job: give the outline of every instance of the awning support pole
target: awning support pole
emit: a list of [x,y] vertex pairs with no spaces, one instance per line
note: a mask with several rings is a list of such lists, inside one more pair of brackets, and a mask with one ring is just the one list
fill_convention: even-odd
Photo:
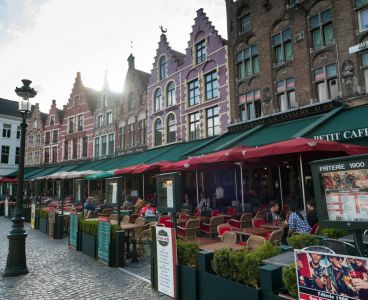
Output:
[[279,165],[278,167],[279,183],[280,192],[281,204],[282,209],[284,206],[283,195],[282,180],[281,173],[281,169]]
[[235,185],[235,189],[236,203],[238,203],[238,190],[237,181],[236,168],[234,168],[234,177]]
[[196,185],[197,199],[197,207],[199,203],[199,194],[198,179],[198,171],[196,168]]
[[205,189],[204,186],[204,175],[202,170],[201,175],[201,177],[202,189],[203,194]]
[[145,200],[145,177],[143,172],[142,174],[142,186],[143,184],[142,189],[142,199]]
[[303,203],[304,210],[306,211],[306,204],[305,193],[304,180],[302,160],[302,156],[300,153],[299,157],[301,178],[302,191]]
[[241,189],[242,205],[242,211],[244,214],[244,194],[243,179],[243,172],[242,163],[240,163],[240,173],[241,185]]

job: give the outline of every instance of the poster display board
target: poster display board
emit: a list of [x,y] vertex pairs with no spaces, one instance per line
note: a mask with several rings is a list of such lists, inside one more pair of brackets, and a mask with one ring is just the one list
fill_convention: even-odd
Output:
[[110,218],[108,217],[99,217],[98,228],[98,253],[98,261],[107,264],[109,263],[110,249],[111,231]]
[[48,236],[53,237],[54,235],[54,229],[55,225],[56,215],[54,210],[50,211],[49,210],[48,217]]
[[324,160],[311,163],[315,193],[316,197],[318,217],[322,221],[321,226],[345,226],[345,228],[358,229],[365,228],[364,222],[368,222],[368,157],[365,155],[346,158]]
[[364,257],[359,257],[310,251],[295,250],[295,261],[297,268],[298,299],[307,300],[329,300],[368,299],[368,259]]
[[5,198],[4,215],[6,217],[10,216],[9,215],[9,206],[8,208],[9,202],[7,198]]
[[77,244],[78,226],[78,217],[76,212],[75,211],[71,211],[70,214],[70,220],[69,239],[69,243],[72,248],[76,250],[77,248]]
[[176,289],[176,273],[177,257],[176,240],[176,236],[175,229],[171,228],[160,227],[156,227],[156,233],[157,265],[157,275],[158,291],[167,295],[174,298],[176,297],[175,293]]
[[31,228],[34,229],[35,227],[35,219],[36,211],[36,207],[35,203],[32,203],[31,208]]

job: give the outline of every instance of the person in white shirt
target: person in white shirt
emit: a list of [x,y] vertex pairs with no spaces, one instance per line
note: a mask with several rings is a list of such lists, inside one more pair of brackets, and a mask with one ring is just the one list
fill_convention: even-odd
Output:
[[200,200],[197,206],[197,209],[201,209],[206,208],[207,204],[207,199],[205,197],[203,192],[201,192],[200,195]]
[[224,190],[222,186],[218,183],[215,191],[216,199],[218,200],[222,200],[220,199],[224,198]]

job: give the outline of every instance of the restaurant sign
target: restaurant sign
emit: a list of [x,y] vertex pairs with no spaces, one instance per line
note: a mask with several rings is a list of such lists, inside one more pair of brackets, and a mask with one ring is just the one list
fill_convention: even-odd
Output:
[[157,275],[158,291],[175,298],[176,282],[176,267],[177,263],[176,242],[176,236],[175,229],[171,228],[160,227],[156,227],[156,238],[157,260]]
[[295,250],[295,258],[298,292],[298,299],[307,300],[331,300],[368,299],[368,259],[364,257],[359,257],[311,251]]
[[347,140],[365,137],[368,137],[368,127],[364,127],[366,128],[351,129],[337,132],[323,134],[321,135],[313,136],[314,139],[317,139],[331,141],[338,141]]

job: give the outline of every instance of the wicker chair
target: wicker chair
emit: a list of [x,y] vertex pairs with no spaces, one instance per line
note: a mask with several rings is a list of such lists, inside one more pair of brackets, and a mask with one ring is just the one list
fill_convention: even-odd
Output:
[[226,231],[221,238],[221,241],[225,243],[227,243],[236,244],[237,240],[237,236],[235,232],[230,231]]
[[227,223],[225,223],[218,225],[217,228],[218,237],[221,238],[222,238],[223,234],[228,231],[231,231],[232,229],[231,225]]
[[266,222],[263,218],[255,217],[252,220],[252,226],[255,228],[260,228],[260,225],[267,223]]
[[116,214],[112,214],[110,217],[110,224],[113,225],[118,225],[118,215]]
[[246,244],[248,248],[250,251],[254,251],[257,250],[260,246],[264,244],[266,240],[264,237],[255,235],[251,235],[248,239]]
[[279,228],[281,229],[273,230],[268,239],[271,243],[275,244],[276,243],[281,242],[282,236],[283,238],[284,230],[283,228]]
[[205,234],[208,234],[210,238],[211,238],[213,234],[217,233],[217,226],[223,223],[223,217],[221,216],[215,216],[210,218],[209,223],[205,223],[201,224],[200,229],[201,232]]
[[241,215],[240,220],[232,219],[229,220],[229,223],[233,228],[238,229],[247,227],[251,227],[252,221],[252,213],[245,213]]
[[185,239],[185,240],[194,239],[197,237],[198,230],[200,226],[200,221],[197,219],[190,219],[186,222],[184,227],[178,226],[177,227],[177,233],[178,237]]

